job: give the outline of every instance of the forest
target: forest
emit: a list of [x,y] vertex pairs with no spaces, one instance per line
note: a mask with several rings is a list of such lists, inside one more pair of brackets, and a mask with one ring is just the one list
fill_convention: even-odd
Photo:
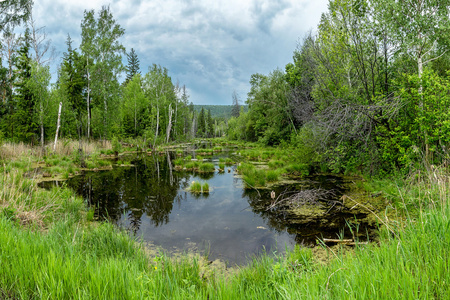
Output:
[[322,16],[316,32],[312,32],[305,36],[294,52],[293,62],[268,74],[253,74],[250,80],[251,88],[247,100],[249,112],[229,121],[228,137],[237,140],[258,141],[266,145],[293,144],[302,152],[305,161],[313,162],[335,172],[391,173],[399,170],[406,172],[426,166],[447,162],[449,157],[449,72],[450,55],[448,51],[449,37],[449,1],[407,1],[407,5],[400,1],[383,0],[371,1],[336,1],[329,1],[329,9]]
[[[248,111],[240,111],[241,102],[235,92],[231,93],[231,112],[212,117],[210,110],[194,110],[185,86],[173,82],[166,68],[154,63],[145,75],[140,73],[139,58],[133,48],[128,53],[119,40],[126,33],[106,6],[99,11],[85,11],[81,26],[81,45],[74,45],[71,37],[67,35],[67,49],[63,54],[55,85],[50,83],[51,44],[46,38],[45,28],[39,28],[22,0],[2,2],[2,10],[12,14],[10,19],[2,18],[2,29],[0,135],[5,140],[42,145],[54,138],[57,125],[59,102],[61,106],[59,137],[73,139],[140,139],[147,147],[199,137],[218,137],[226,134],[229,139],[258,142],[264,145],[294,145],[306,161],[334,172],[364,171],[370,173],[408,171],[418,167],[445,162],[448,157],[449,127],[448,123],[449,89],[448,69],[450,62],[448,48],[449,35],[448,5],[446,1],[411,2],[407,7],[396,1],[378,1],[330,1],[328,12],[324,13],[316,30],[304,36],[293,54],[293,62],[268,74],[253,74],[250,79],[251,88],[247,96]],[[15,26],[25,20],[24,33],[18,34]],[[118,81],[121,75],[127,75],[123,82]]]
[[[196,137],[211,137],[224,135],[224,119],[213,120],[208,110],[195,111],[185,87],[173,82],[166,67],[155,64],[149,66],[147,74],[141,74],[139,59],[133,47],[128,53],[120,41],[126,31],[115,20],[109,7],[105,6],[97,13],[93,10],[86,10],[81,25],[81,45],[74,45],[72,38],[69,34],[66,40],[67,48],[58,67],[56,83],[51,84],[50,64],[55,58],[44,27],[38,27],[29,9],[20,1],[7,1],[2,3],[2,10],[16,12],[17,17],[22,16],[24,32],[19,34],[16,26],[22,19],[2,20],[2,48],[0,78],[1,85],[0,130],[3,139],[15,142],[23,142],[42,146],[55,137],[59,107],[61,102],[59,137],[71,139],[113,139],[139,138],[149,147],[175,140],[179,141]],[[125,81],[120,81],[121,75],[125,75]],[[128,65],[122,62],[126,58]],[[21,11],[20,6],[26,7]]]

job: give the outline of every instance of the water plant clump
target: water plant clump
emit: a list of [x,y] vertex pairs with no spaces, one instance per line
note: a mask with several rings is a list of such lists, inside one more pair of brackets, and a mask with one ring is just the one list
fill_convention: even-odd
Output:
[[173,162],[175,166],[183,166],[184,164],[184,159],[180,158],[178,158],[173,161]]
[[274,170],[268,170],[266,174],[267,181],[270,182],[274,182],[278,180],[280,175],[279,172],[280,171]]
[[209,193],[210,189],[209,188],[209,184],[206,182],[204,182],[202,186],[202,192],[205,193]]
[[210,163],[201,163],[198,168],[198,171],[204,173],[214,172],[215,171],[214,164]]
[[230,158],[226,158],[225,163],[227,166],[233,165],[235,162]]
[[201,183],[197,181],[193,181],[190,186],[190,188],[189,188],[191,192],[196,193],[201,193],[202,191],[202,187]]

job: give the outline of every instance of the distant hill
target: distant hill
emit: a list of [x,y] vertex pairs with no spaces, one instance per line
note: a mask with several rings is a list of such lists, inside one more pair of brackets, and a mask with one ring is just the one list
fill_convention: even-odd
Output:
[[[212,118],[223,118],[227,119],[231,118],[232,105],[194,105],[194,110],[198,112],[200,112],[203,107],[206,110],[210,109]],[[248,108],[246,105],[241,105],[244,107],[244,111],[247,112]]]

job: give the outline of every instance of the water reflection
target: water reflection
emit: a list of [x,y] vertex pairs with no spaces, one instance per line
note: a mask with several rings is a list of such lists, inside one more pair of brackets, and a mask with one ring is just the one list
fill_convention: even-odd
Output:
[[[282,208],[267,210],[267,201],[270,201],[270,191],[245,190],[241,179],[234,176],[234,167],[227,167],[224,173],[197,174],[193,173],[172,171],[172,162],[175,157],[167,156],[144,156],[136,156],[131,162],[132,166],[126,167],[116,167],[110,171],[88,172],[67,181],[67,185],[85,198],[88,204],[96,206],[96,215],[100,218],[106,218],[151,242],[166,249],[208,251],[211,259],[221,258],[231,263],[243,264],[248,257],[263,251],[271,251],[277,249],[281,252],[297,243],[315,245],[317,237],[331,237],[336,238],[336,234],[346,226],[345,216],[331,213],[328,220],[317,219],[302,220]],[[294,185],[289,185],[275,189],[277,194],[312,186],[331,187],[336,190],[338,195],[342,193],[341,186],[342,178],[329,176],[318,176]],[[212,190],[209,194],[196,195],[186,191],[193,180],[208,183]]]

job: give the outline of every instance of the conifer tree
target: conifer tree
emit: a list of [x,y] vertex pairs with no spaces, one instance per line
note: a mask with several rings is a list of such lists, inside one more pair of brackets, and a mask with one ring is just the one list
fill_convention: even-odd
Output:
[[34,117],[35,107],[35,100],[29,85],[29,81],[31,77],[31,60],[29,52],[30,50],[30,31],[27,27],[15,63],[18,70],[16,81],[14,85],[15,87],[15,110],[13,114],[13,125],[14,131],[13,136],[17,137],[20,141],[35,143],[35,136],[38,126]]
[[131,50],[129,54],[127,54],[128,65],[127,68],[127,76],[125,82],[126,85],[132,79],[135,74],[141,74],[140,70],[139,72],[140,67],[139,62],[140,64],[139,59],[134,49],[132,47]]

